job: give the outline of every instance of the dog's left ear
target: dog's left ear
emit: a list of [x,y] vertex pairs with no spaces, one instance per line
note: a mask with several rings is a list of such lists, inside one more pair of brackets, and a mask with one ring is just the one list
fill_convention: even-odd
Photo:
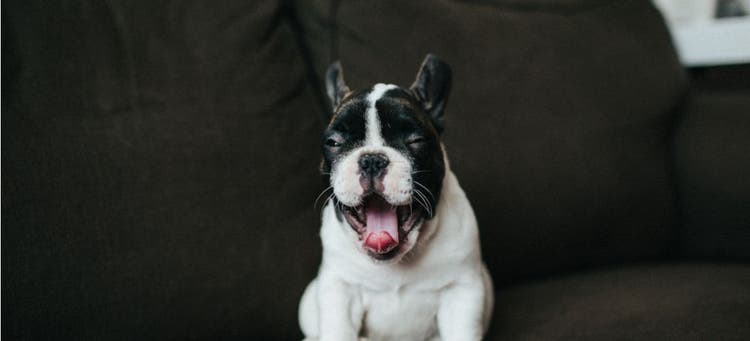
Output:
[[336,61],[329,66],[326,73],[326,88],[327,94],[331,103],[331,114],[335,111],[341,103],[342,99],[351,92],[344,80],[342,67],[340,61]]
[[433,54],[428,54],[425,58],[417,75],[416,79],[410,88],[427,114],[430,116],[435,127],[440,134],[443,130],[443,117],[444,109],[448,99],[451,87],[452,73],[449,65],[441,60]]

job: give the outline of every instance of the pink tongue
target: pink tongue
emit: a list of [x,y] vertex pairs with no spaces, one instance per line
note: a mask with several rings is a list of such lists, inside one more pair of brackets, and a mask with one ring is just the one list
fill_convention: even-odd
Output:
[[379,254],[387,253],[398,245],[398,223],[396,209],[381,198],[373,198],[367,202],[365,207],[366,221],[366,233],[365,246],[370,250]]

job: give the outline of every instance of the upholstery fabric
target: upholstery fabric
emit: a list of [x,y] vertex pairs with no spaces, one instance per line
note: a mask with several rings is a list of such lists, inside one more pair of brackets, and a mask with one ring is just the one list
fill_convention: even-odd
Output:
[[17,1],[3,4],[2,220],[3,339],[103,340],[297,338],[296,305],[305,284],[315,274],[319,260],[318,224],[313,202],[319,188],[317,145],[321,116],[291,30],[278,1],[197,2],[193,1]]
[[496,298],[496,309],[488,340],[718,340],[746,340],[750,335],[750,290],[750,266],[746,264],[700,263],[683,262],[633,265],[595,270],[542,279],[499,289]]

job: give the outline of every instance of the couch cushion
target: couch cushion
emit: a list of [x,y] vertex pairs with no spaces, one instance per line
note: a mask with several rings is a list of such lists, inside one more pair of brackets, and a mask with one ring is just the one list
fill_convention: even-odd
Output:
[[[696,90],[687,106],[677,130],[675,144],[676,170],[678,180],[681,208],[683,216],[682,243],[684,254],[691,257],[737,259],[750,260],[750,86],[743,89],[725,90]],[[750,78],[750,67],[743,73]]]
[[193,1],[17,1],[3,4],[2,211],[2,339],[136,340],[197,339],[296,339],[296,305],[304,286],[315,274],[319,260],[318,219],[312,204],[320,186],[317,173],[320,112],[309,88],[297,46],[278,1],[197,2]]
[[454,84],[446,115],[446,142],[452,166],[478,215],[488,266],[498,281],[581,266],[664,255],[673,244],[675,214],[668,162],[668,132],[673,118],[670,111],[681,95],[684,78],[661,18],[649,1],[568,1],[555,4],[537,0],[525,7],[519,1],[332,1],[300,2],[298,10],[317,71],[320,75],[331,60],[341,59],[348,82],[355,88],[383,81],[409,86],[425,53],[435,52],[454,68]]
[[495,314],[487,340],[707,340],[711,339],[732,340],[746,340],[750,338],[750,279],[750,264],[677,263],[669,264],[626,266],[540,280],[497,290]]

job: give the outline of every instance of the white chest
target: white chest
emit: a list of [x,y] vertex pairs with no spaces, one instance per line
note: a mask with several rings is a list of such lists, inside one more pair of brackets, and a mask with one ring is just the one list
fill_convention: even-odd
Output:
[[373,341],[380,340],[423,340],[435,335],[437,331],[436,316],[439,304],[439,292],[435,290],[425,290],[400,288],[391,290],[377,291],[361,289],[361,298],[364,311],[363,330],[368,339]]

